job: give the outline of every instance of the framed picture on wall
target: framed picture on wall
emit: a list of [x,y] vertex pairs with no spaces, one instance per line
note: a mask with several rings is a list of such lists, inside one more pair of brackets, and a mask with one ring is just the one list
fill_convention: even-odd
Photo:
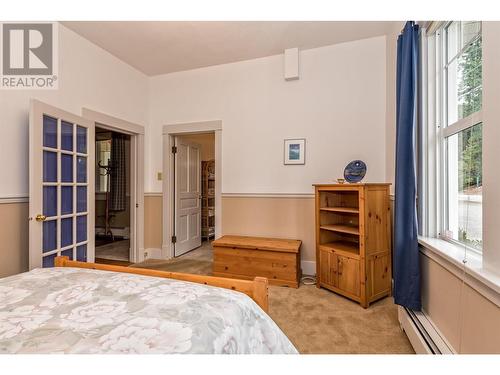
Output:
[[284,139],[284,165],[301,165],[305,164],[305,145],[306,139]]

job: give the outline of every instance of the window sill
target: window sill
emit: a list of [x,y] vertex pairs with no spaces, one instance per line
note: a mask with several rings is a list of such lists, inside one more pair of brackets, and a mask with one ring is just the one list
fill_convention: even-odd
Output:
[[463,262],[465,253],[464,247],[441,239],[426,237],[419,237],[419,241],[421,252],[433,259],[461,279],[463,275],[464,280],[468,285],[499,306],[500,306],[500,274],[491,271],[483,267],[482,256],[472,251],[467,251],[467,259],[466,263]]

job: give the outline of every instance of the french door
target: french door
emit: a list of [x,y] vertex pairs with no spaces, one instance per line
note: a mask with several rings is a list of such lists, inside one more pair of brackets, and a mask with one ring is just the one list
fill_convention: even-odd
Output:
[[94,123],[91,121],[33,99],[30,104],[30,136],[29,155],[30,169],[29,238],[29,268],[53,267],[55,256],[64,255],[74,260],[94,262],[94,201],[95,179],[94,171],[95,159],[95,139]]
[[176,149],[175,158],[175,180],[174,184],[175,198],[175,233],[176,239],[174,251],[174,256],[178,256],[196,248],[201,245],[201,174],[200,145],[186,141],[179,137],[175,137],[175,144]]

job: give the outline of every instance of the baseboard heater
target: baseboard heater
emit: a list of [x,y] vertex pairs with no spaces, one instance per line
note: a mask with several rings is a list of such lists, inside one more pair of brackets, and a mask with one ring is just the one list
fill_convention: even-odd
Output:
[[416,353],[419,354],[452,354],[454,353],[429,320],[424,313],[415,311],[399,306],[398,307],[398,319],[403,330],[406,334]]

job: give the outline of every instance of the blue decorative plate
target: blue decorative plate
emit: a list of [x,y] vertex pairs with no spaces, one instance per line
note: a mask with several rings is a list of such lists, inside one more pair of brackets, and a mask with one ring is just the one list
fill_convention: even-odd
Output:
[[359,160],[354,160],[349,163],[345,168],[344,173],[344,177],[347,182],[352,183],[356,183],[362,181],[366,173],[367,167],[365,163],[363,161]]

